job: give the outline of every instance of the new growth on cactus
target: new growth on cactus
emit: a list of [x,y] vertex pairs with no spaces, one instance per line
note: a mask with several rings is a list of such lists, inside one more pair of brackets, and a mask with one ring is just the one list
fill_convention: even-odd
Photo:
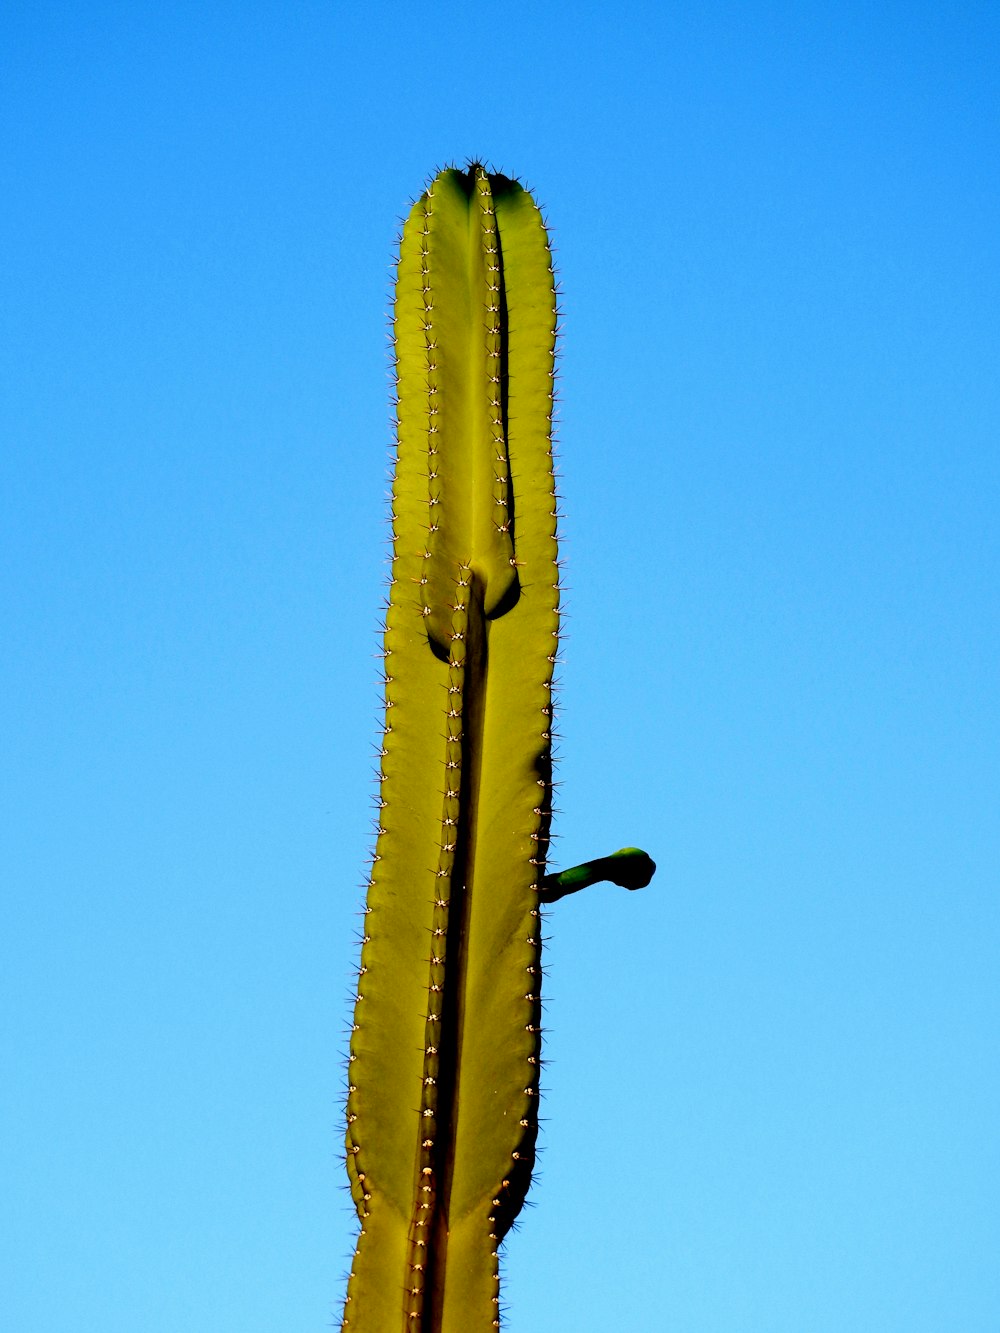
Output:
[[634,848],[555,876],[545,875],[551,807],[552,674],[557,652],[559,589],[551,432],[557,311],[555,285],[545,227],[531,197],[517,182],[473,164],[440,172],[411,210],[400,242],[394,317],[397,394],[397,453],[392,497],[393,560],[384,636],[385,724],[381,747],[380,818],[368,894],[349,1060],[347,1168],[360,1226],[342,1324],[351,1333],[475,1333],[499,1327],[498,1247],[525,1200],[535,1155],[540,1052],[541,904],[608,876],[635,888],[649,880],[654,864]]

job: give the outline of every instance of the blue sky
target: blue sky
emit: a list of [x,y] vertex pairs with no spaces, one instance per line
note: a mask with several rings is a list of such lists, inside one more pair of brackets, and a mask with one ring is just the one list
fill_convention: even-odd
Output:
[[645,893],[595,889],[559,904],[549,918],[545,1153],[520,1229],[507,1244],[508,1327],[515,1332],[994,1333],[1000,1326],[1000,1168],[998,454],[998,28],[991,4],[505,5],[58,4],[10,4],[1,22],[0,399],[0,878],[3,888],[0,1132],[2,1327],[13,1333],[317,1333],[335,1324],[353,1240],[340,1151],[345,1033],[371,811],[389,424],[385,323],[397,223],[435,167],[476,155],[532,186],[549,219],[564,292],[560,439],[568,579],[557,865],[638,842],[661,866]]

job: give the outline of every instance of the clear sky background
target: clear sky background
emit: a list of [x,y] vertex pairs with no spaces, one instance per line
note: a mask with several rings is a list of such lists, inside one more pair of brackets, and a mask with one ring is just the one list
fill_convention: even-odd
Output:
[[661,867],[643,894],[601,887],[559,904],[549,918],[544,1148],[529,1210],[505,1248],[511,1333],[995,1333],[1000,1327],[1000,630],[1000,391],[1000,17],[991,3],[493,5],[296,3],[9,3],[0,20],[0,428],[2,1035],[0,1094],[0,1331],[15,1333],[320,1333],[336,1325],[354,1234],[340,1151],[345,1043],[371,810],[390,423],[385,326],[398,221],[435,167],[475,155],[531,186],[550,220],[564,292],[560,431],[568,582],[557,866],[637,842]]

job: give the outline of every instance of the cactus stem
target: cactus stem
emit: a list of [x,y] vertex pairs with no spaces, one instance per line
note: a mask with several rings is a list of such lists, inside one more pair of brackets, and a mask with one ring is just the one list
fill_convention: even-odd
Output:
[[649,884],[656,869],[655,862],[642,850],[629,847],[602,858],[587,862],[562,872],[545,876],[539,887],[539,899],[544,903],[551,903],[596,883],[609,881],[633,891]]

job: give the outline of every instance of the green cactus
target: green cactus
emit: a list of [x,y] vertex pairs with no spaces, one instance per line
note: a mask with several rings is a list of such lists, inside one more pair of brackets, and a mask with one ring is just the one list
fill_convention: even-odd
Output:
[[351,1333],[479,1333],[499,1326],[498,1247],[525,1199],[535,1155],[540,1047],[540,905],[613,872],[636,888],[653,863],[632,849],[559,876],[545,876],[551,806],[551,686],[558,634],[557,518],[551,447],[556,294],[545,228],[530,195],[516,182],[473,163],[466,171],[442,170],[414,206],[404,227],[398,264],[394,323],[397,387],[397,455],[393,492],[393,564],[384,635],[385,708],[378,836],[368,894],[349,1063],[347,1166],[360,1228],[342,1324]]

